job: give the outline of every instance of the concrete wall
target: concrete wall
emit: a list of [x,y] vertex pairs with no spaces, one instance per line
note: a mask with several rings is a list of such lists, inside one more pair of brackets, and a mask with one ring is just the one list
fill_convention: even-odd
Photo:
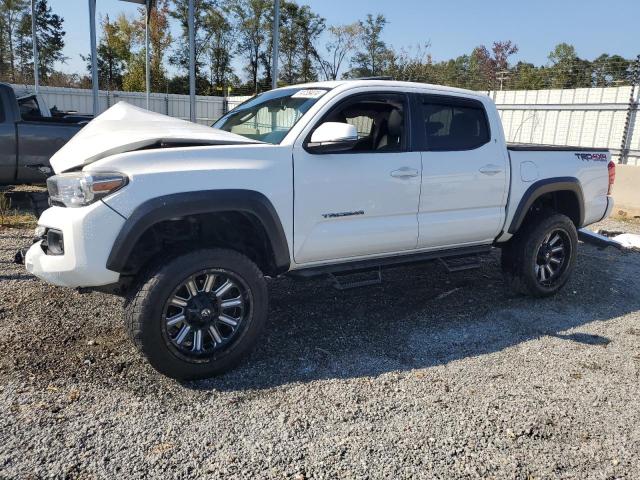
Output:
[[631,216],[640,215],[640,168],[628,165],[616,165],[616,178],[614,186],[613,194],[615,202],[614,215],[624,215]]

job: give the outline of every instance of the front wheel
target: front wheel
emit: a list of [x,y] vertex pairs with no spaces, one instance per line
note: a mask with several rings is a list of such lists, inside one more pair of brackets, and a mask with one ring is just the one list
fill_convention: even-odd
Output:
[[537,297],[546,297],[554,294],[564,286],[573,272],[575,265],[578,240],[575,225],[567,216],[555,213],[550,213],[530,223],[517,233],[502,250],[502,267],[506,283],[517,292]]
[[170,377],[181,380],[189,380],[209,377],[225,372],[237,364],[255,345],[266,319],[268,303],[266,284],[262,274],[256,265],[244,255],[234,251],[222,249],[204,249],[189,253],[151,267],[131,293],[125,307],[125,323],[134,342],[156,370]]

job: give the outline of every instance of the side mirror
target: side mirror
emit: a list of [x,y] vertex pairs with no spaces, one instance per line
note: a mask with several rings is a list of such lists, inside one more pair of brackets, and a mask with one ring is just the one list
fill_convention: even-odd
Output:
[[358,134],[355,126],[347,123],[331,122],[325,122],[318,127],[312,135],[311,140],[307,145],[307,149],[314,152],[337,152],[351,149],[356,143],[358,139]]

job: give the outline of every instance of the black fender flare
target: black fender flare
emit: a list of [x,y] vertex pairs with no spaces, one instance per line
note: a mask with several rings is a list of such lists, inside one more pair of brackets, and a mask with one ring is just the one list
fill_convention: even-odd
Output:
[[578,199],[579,211],[579,221],[578,228],[583,225],[585,212],[583,191],[580,183],[578,179],[574,177],[558,177],[556,178],[546,179],[540,180],[532,184],[525,192],[519,203],[513,218],[508,229],[508,233],[515,234],[519,229],[530,208],[539,197],[548,193],[563,191],[570,191],[574,193]]
[[113,245],[106,264],[107,269],[120,273],[124,272],[125,266],[138,240],[153,225],[172,218],[198,214],[228,211],[244,212],[254,215],[261,223],[270,241],[274,256],[274,263],[278,273],[289,271],[290,257],[287,239],[278,215],[272,204],[266,196],[256,191],[237,189],[224,189],[176,193],[158,197],[145,201],[137,207],[125,222]]

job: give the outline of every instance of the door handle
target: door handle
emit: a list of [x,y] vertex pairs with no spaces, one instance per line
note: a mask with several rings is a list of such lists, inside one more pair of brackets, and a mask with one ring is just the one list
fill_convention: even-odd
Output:
[[419,175],[419,170],[408,167],[402,167],[402,168],[395,170],[390,173],[391,176],[395,178],[406,178],[415,177]]
[[500,166],[492,164],[489,164],[484,166],[479,169],[480,173],[491,176],[502,172],[502,168]]

